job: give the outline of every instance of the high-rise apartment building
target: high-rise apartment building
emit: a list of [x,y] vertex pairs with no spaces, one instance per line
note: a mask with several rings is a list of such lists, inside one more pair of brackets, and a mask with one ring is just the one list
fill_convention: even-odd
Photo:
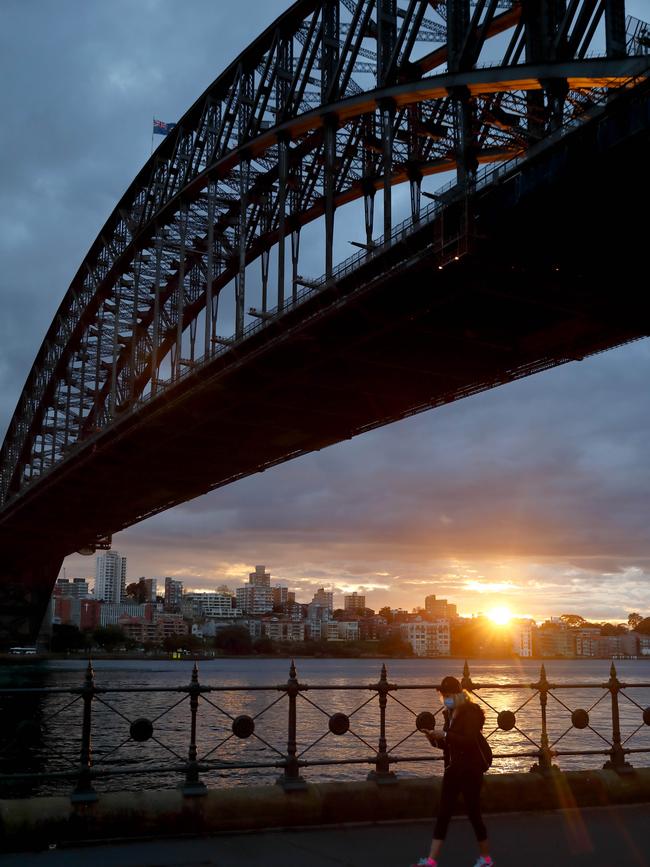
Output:
[[249,574],[249,584],[258,587],[265,587],[270,588],[271,574],[265,571],[265,565],[255,565],[255,571]]
[[447,599],[437,599],[434,593],[425,598],[425,610],[428,616],[435,619],[442,618],[448,618],[452,619],[457,617],[457,608],[455,604],[448,603]]
[[165,586],[164,605],[166,610],[169,611],[179,608],[181,604],[183,595],[183,582],[168,576],[165,579]]
[[361,595],[354,592],[351,594],[344,596],[344,610],[347,612],[363,612],[366,607],[366,599],[365,595]]
[[110,603],[120,603],[125,595],[126,580],[127,558],[116,551],[108,551],[96,557],[95,599]]
[[237,608],[248,614],[255,615],[264,614],[273,611],[273,592],[272,588],[251,583],[236,589]]
[[331,612],[334,610],[333,599],[333,592],[327,591],[321,586],[313,596],[312,602],[318,605],[329,608]]
[[272,588],[273,603],[274,607],[283,606],[287,604],[289,600],[289,592],[287,586],[277,585]]

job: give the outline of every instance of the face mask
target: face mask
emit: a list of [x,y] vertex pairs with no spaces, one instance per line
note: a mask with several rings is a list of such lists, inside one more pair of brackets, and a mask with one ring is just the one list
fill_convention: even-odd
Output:
[[448,709],[453,710],[455,707],[455,699],[452,695],[448,697],[444,698],[444,704]]

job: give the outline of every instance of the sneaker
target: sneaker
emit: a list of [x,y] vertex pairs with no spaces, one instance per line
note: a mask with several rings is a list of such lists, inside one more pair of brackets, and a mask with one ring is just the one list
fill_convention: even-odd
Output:
[[473,867],[494,867],[494,862],[491,856],[480,856]]
[[423,857],[415,864],[411,865],[411,867],[437,867],[437,861],[429,857]]

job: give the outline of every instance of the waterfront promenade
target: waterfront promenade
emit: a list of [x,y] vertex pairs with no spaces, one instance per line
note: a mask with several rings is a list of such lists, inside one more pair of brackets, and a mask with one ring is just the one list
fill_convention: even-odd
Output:
[[[97,867],[276,867],[407,867],[428,849],[432,822],[422,821],[278,831],[95,845],[91,847],[60,848],[34,853],[23,852],[1,858],[2,867],[81,867],[90,863]],[[492,815],[487,818],[497,867],[574,867],[648,867],[650,863],[649,827],[650,823],[650,804]],[[475,846],[467,820],[459,818],[453,820],[441,867],[471,867],[475,860]]]

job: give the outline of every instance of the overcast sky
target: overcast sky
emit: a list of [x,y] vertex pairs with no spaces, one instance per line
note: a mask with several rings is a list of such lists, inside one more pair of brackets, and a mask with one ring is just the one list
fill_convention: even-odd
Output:
[[[188,587],[206,588],[225,581],[234,587],[260,562],[307,601],[315,587],[332,584],[336,595],[365,587],[370,605],[417,606],[429,592],[457,602],[462,613],[484,611],[506,602],[518,613],[540,617],[574,611],[598,619],[624,619],[631,610],[650,614],[650,393],[650,343],[645,341],[549,372],[382,429],[235,484],[131,528],[114,539],[114,547],[129,556],[129,576],[180,576]],[[287,5],[286,0],[240,0],[236,5],[206,0],[0,0],[0,438],[6,429],[30,367],[55,310],[93,239],[125,188],[150,154],[152,117],[175,122],[226,65]],[[66,561],[68,576],[93,574],[95,561],[75,555]],[[628,11],[641,17],[645,0],[628,3]]]

